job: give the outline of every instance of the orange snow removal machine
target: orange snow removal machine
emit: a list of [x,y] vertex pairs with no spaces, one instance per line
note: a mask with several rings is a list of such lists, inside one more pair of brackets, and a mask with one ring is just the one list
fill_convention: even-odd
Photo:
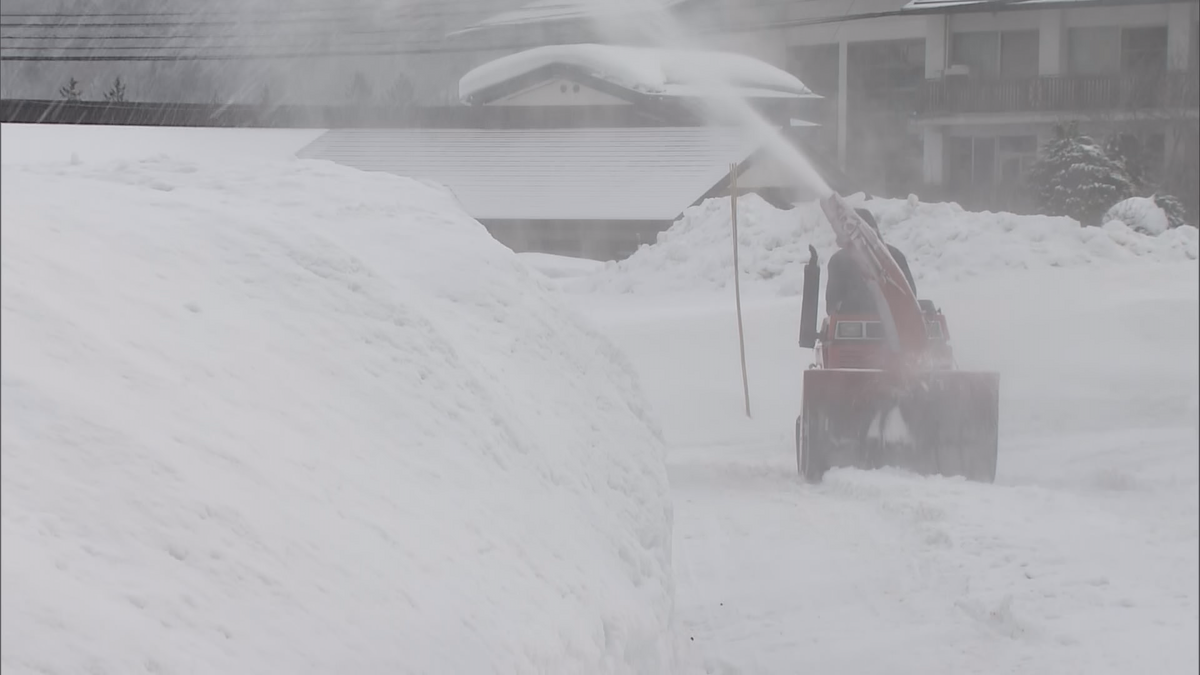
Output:
[[929,300],[917,299],[900,268],[876,232],[835,193],[821,200],[821,207],[833,227],[840,247],[848,250],[872,293],[878,313],[829,316],[817,327],[820,266],[816,250],[810,247],[810,259],[805,268],[799,346],[814,350],[814,361],[803,374],[803,408],[796,422],[798,470],[808,481],[819,482],[827,470],[837,467],[872,469],[890,466],[925,475],[962,476],[972,481],[993,482],[998,456],[999,374],[964,371],[955,366],[945,315]]

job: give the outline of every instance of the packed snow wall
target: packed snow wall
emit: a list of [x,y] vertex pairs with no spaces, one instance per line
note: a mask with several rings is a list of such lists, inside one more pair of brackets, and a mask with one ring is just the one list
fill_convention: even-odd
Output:
[[413,181],[313,162],[205,159],[91,160],[84,148],[75,157],[5,157],[2,186],[3,672],[472,673],[663,673],[672,670],[670,545],[671,511],[660,437],[624,359],[547,290],[547,283],[459,210],[450,195]]

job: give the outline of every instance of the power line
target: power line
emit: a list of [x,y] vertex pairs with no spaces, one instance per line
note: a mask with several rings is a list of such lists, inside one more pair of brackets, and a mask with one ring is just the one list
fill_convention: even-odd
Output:
[[420,54],[465,53],[477,53],[483,51],[522,51],[544,45],[524,43],[518,44],[488,45],[482,48],[478,46],[420,46],[374,50],[334,50],[323,52],[304,51],[286,52],[272,52],[165,54],[137,55],[130,54],[116,55],[0,55],[0,61],[29,62],[103,62],[124,61],[128,62],[197,61],[242,61],[311,58],[381,56],[394,56]]
[[[251,44],[248,51],[219,51],[241,45],[231,44],[216,45],[108,46],[0,46],[0,61],[214,61],[259,60],[360,56],[394,56],[411,54],[464,53],[487,51],[517,51],[543,46],[548,42],[519,42],[503,44],[447,44],[444,39],[415,40],[407,46],[366,45],[362,48],[321,50],[295,49],[291,44],[288,51],[264,51]],[[901,10],[772,22],[768,23],[733,25],[727,24],[697,31],[705,34],[743,32],[835,23],[839,24],[849,21],[911,15],[909,11]],[[284,34],[270,36],[294,41],[298,38],[311,37],[320,40],[332,40],[347,34],[364,35],[403,35],[394,29],[380,29],[349,32],[344,31],[315,35],[291,36]],[[177,36],[78,36],[82,40],[160,39],[170,41]],[[179,36],[179,39],[202,39],[257,40],[265,35],[250,36],[196,35]],[[35,36],[4,37],[4,39],[37,40]],[[136,23],[142,28],[161,24]],[[10,55],[15,49],[27,53]],[[179,51],[173,54],[155,53],[164,51]],[[87,54],[71,54],[62,52],[91,52]],[[410,33],[426,33],[419,29],[413,29]],[[799,2],[812,2],[818,0],[795,0]]]
[[[494,14],[499,13],[491,3],[468,0],[458,1],[448,0],[432,8],[416,5],[401,9],[389,8],[385,10],[351,7],[271,10],[221,11],[206,10],[194,12],[132,12],[25,14],[0,14],[0,28],[44,29],[49,28],[115,28],[124,27],[237,26],[249,24],[294,24],[392,20],[433,19]],[[328,12],[330,15],[295,16],[303,12]],[[38,19],[37,21],[4,21],[11,18]],[[181,20],[169,20],[171,16]]]

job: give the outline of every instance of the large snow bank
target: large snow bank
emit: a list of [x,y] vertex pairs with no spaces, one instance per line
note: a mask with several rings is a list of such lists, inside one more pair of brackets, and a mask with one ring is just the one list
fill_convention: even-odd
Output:
[[[922,203],[915,200],[874,199],[865,201],[856,196],[848,201],[867,208],[876,216],[885,239],[905,253],[920,288],[920,281],[952,280],[1001,270],[1077,266],[1103,261],[1197,259],[1197,229],[1189,227],[1172,229],[1157,237],[1139,234],[1120,222],[1110,222],[1102,228],[1085,228],[1068,218],[967,211],[952,203]],[[630,258],[609,264],[599,273],[571,281],[565,288],[577,292],[654,293],[717,289],[732,285],[732,242],[729,199],[716,197],[691,208],[653,244],[642,246]],[[739,254],[743,284],[788,295],[798,294],[802,286],[804,264],[809,258],[808,245],[814,245],[825,261],[836,249],[834,235],[816,203],[804,203],[791,210],[777,209],[752,193],[739,200]]]
[[794,75],[758,59],[737,53],[592,44],[544,46],[505,56],[477,67],[460,79],[460,97],[465,100],[490,87],[550,65],[566,65],[582,69],[590,75],[634,91],[665,96],[713,95],[720,88],[733,88],[748,96],[785,96],[799,98],[818,98],[815,94]]
[[670,509],[660,435],[647,418],[634,377],[614,349],[545,291],[548,284],[463,214],[446,194],[409,180],[313,162],[213,164],[159,158],[141,161],[3,167],[2,197],[3,671],[8,673],[664,673],[671,669]]

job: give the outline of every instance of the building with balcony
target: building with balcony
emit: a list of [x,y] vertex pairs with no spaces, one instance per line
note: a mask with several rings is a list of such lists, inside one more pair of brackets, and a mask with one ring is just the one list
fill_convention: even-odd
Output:
[[[1023,174],[1057,123],[1076,119],[1085,132],[1103,136],[1117,130],[1140,137],[1152,170],[1194,185],[1200,178],[1178,175],[1195,170],[1197,151],[1197,0],[860,0],[790,0],[750,3],[738,0],[670,0],[661,7],[707,48],[742,52],[790,71],[822,98],[807,108],[805,119],[819,124],[805,141],[837,163],[868,192],[896,197],[915,192],[935,198],[950,198],[978,208],[1020,208]],[[519,36],[527,21],[538,36],[559,35],[578,41],[654,42],[654,30],[635,30],[655,21],[644,13],[619,32],[590,30],[586,18],[557,16],[548,26],[535,16],[512,15],[502,22],[508,38]]]
[[986,207],[1019,208],[1023,175],[1041,143],[1051,138],[1055,124],[1076,119],[1084,131],[1100,137],[1117,132],[1138,138],[1153,178],[1197,162],[1197,55],[1197,2],[1156,3],[1108,2],[1011,3],[1014,9],[982,13],[974,2],[951,5],[915,0],[910,8],[936,3],[941,11],[927,16],[925,71],[914,122],[921,133],[924,181],[943,186],[960,200]]

